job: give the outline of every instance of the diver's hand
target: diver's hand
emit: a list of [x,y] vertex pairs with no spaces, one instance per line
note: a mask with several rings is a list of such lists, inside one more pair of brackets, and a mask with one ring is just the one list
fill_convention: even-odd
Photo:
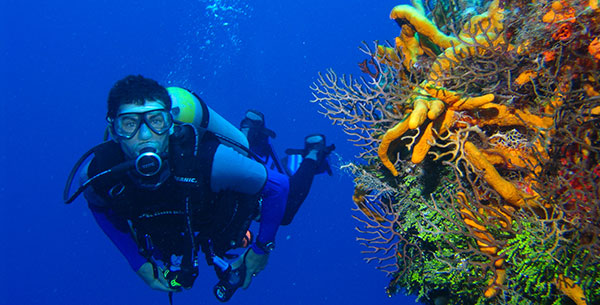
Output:
[[235,269],[242,265],[240,264],[245,264],[246,268],[246,274],[244,282],[241,287],[245,289],[249,287],[253,277],[255,276],[266,267],[269,258],[269,254],[257,254],[252,248],[248,248],[245,254],[241,256],[238,260],[233,263],[232,266]]
[[167,280],[164,278],[162,270],[158,270],[158,278],[154,278],[154,272],[152,263],[146,261],[140,268],[136,273],[141,277],[148,286],[152,289],[167,292],[175,292],[179,291],[168,287]]

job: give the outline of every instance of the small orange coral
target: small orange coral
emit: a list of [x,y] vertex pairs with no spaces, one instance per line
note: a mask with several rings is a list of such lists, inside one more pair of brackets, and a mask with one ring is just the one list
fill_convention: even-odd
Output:
[[558,30],[554,33],[553,32],[552,38],[556,40],[566,40],[571,37],[572,33],[572,25],[569,23],[564,23],[559,26]]
[[532,70],[528,70],[523,72],[517,77],[517,78],[515,81],[516,84],[521,85],[525,84],[526,83],[537,77],[538,73]]
[[568,3],[563,0],[559,0],[553,2],[551,6],[551,10],[549,11],[543,16],[542,21],[545,23],[559,23],[565,21],[572,23],[576,22],[575,21],[575,9],[571,7],[568,7]]
[[506,278],[506,273],[505,269],[497,269],[496,272],[496,277],[495,282],[492,278],[490,281],[490,287],[484,292],[484,296],[488,298],[490,298],[496,295],[500,291],[500,287],[504,282]]
[[576,22],[575,10],[573,7],[569,7],[567,2],[562,0],[558,0],[553,2],[549,11],[543,16],[542,21],[549,24],[556,24],[558,27],[552,35],[552,38],[556,40],[565,40],[571,37],[573,31],[572,24]]
[[589,84],[584,84],[583,86],[584,90],[589,97],[597,96],[600,95],[600,93],[599,92],[595,90],[593,86]]
[[554,51],[544,51],[543,53],[544,57],[544,61],[547,62],[553,61],[556,57],[556,52]]
[[597,37],[592,41],[588,47],[588,50],[589,52],[595,59],[600,60],[600,39]]

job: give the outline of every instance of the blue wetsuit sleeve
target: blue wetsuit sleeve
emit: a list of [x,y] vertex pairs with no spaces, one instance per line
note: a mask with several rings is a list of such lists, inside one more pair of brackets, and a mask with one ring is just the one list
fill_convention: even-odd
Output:
[[[274,241],[278,229],[284,214],[289,191],[289,181],[288,177],[274,170],[268,170],[268,179],[262,191],[262,202],[259,234],[256,241],[263,244]],[[254,251],[260,254],[264,254],[264,252],[259,248],[253,245]]]
[[137,272],[142,265],[148,261],[139,253],[137,245],[129,232],[129,227],[125,219],[123,219],[114,214],[112,210],[106,208],[94,206],[93,204],[88,204],[89,207],[98,225],[109,238],[127,260],[132,269]]
[[[109,238],[127,260],[132,269],[137,272],[139,269],[147,260],[139,253],[137,245],[130,233],[129,225],[125,219],[116,215],[112,209],[108,208],[106,202],[89,186],[84,192],[84,196],[88,202],[88,206],[92,213],[98,225]],[[82,181],[87,180],[87,169],[88,163],[81,175]]]

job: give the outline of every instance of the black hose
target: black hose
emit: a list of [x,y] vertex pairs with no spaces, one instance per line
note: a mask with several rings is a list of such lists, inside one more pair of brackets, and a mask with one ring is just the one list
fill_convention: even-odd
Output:
[[76,163],[70,173],[67,180],[63,194],[63,199],[65,204],[69,204],[73,202],[92,182],[101,177],[108,174],[115,173],[121,173],[130,169],[135,166],[135,160],[129,160],[117,165],[94,176],[90,178],[86,181],[69,197],[69,192],[73,183],[75,175],[78,171],[85,160],[92,154],[96,152],[99,147],[106,143],[106,141],[94,147],[85,153]]
[[92,148],[85,153],[80,158],[75,164],[70,173],[67,180],[63,194],[63,201],[67,204],[71,203],[81,192],[78,193],[76,192],[77,195],[72,195],[74,196],[69,197],[69,192],[73,182],[74,177],[84,161],[93,153],[95,153],[95,152],[98,147],[107,142],[105,142]]

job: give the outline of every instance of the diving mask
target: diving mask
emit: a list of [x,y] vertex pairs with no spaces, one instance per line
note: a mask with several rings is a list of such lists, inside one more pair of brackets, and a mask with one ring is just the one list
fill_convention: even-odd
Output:
[[142,122],[157,135],[161,135],[167,132],[173,125],[173,119],[171,114],[168,110],[162,109],[156,109],[143,112],[136,112],[119,114],[111,123],[114,134],[125,139],[131,139],[137,132],[140,129]]

